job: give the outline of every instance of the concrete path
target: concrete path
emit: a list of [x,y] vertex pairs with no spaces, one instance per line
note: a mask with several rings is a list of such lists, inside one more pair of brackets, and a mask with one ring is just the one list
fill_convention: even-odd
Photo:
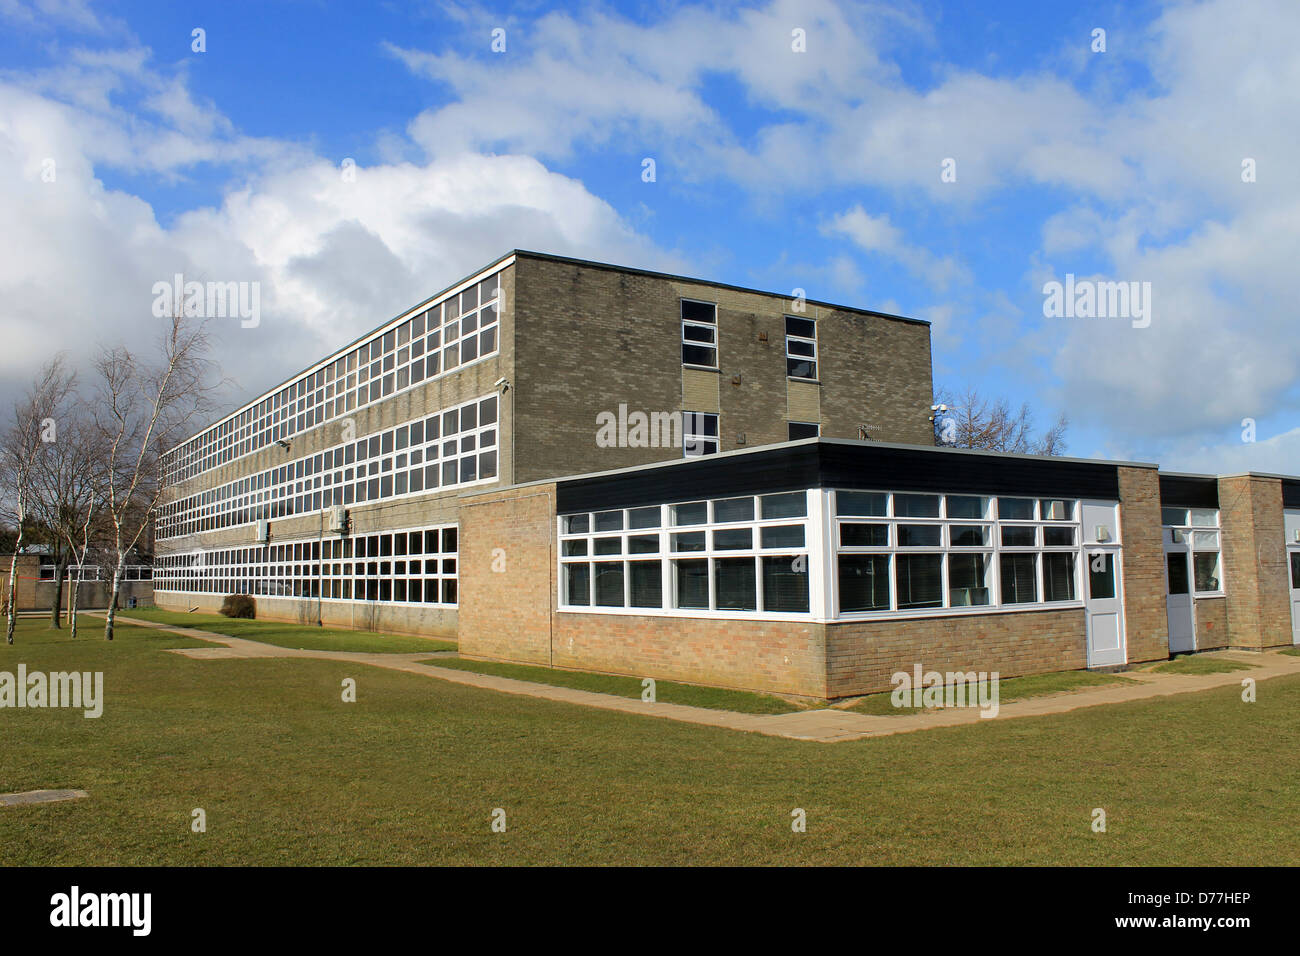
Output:
[[1043,716],[1083,708],[1181,694],[1239,684],[1247,676],[1259,682],[1275,677],[1300,674],[1300,658],[1277,653],[1210,652],[1254,666],[1249,670],[1201,675],[1184,675],[1131,671],[1122,674],[1136,683],[1120,683],[1001,704],[997,718],[981,718],[978,708],[939,709],[895,716],[866,715],[833,707],[775,715],[756,715],[630,698],[453,669],[418,662],[453,652],[371,653],[287,648],[195,629],[156,623],[118,614],[119,623],[168,631],[221,646],[202,648],[172,649],[168,652],[196,659],[301,658],[352,662],[431,677],[473,687],[608,710],[800,740],[828,743],[1012,718]]

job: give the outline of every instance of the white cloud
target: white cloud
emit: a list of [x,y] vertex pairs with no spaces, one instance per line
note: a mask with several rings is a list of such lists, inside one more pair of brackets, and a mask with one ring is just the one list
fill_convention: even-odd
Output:
[[924,248],[909,244],[899,229],[892,224],[887,214],[873,216],[858,205],[834,217],[822,226],[823,234],[845,236],[865,252],[880,254],[898,261],[911,272],[921,277],[940,290],[946,289],[951,282],[970,282],[970,272],[951,257],[937,257]]

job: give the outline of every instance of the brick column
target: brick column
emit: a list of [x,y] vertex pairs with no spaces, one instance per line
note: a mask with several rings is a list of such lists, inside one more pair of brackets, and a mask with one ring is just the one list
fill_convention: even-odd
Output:
[[1169,658],[1169,647],[1165,592],[1159,483],[1157,468],[1117,467],[1119,485],[1124,611],[1128,662],[1133,663]]
[[1247,474],[1219,478],[1218,485],[1222,539],[1222,560],[1230,646],[1259,649],[1292,643],[1281,480]]

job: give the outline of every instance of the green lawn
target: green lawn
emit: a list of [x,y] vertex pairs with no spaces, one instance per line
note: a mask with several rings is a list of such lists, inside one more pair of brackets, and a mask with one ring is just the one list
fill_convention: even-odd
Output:
[[[217,614],[189,613],[148,608],[118,611],[122,617],[133,617],[158,623],[172,624],[290,648],[374,653],[379,652],[406,653],[433,652],[456,649],[456,643],[437,639],[363,631],[346,630],[276,622],[229,618]],[[81,626],[92,623],[86,634],[96,630],[102,638],[103,619],[82,616]]]
[[[800,864],[1291,865],[1300,860],[1300,828],[1287,825],[1300,811],[1300,676],[1261,683],[1257,703],[1243,703],[1235,687],[1028,719],[993,719],[959,727],[828,745],[773,738],[486,691],[415,675],[341,662],[279,659],[193,660],[162,650],[196,643],[160,632],[123,626],[116,641],[71,640],[37,622],[23,622],[14,648],[0,644],[0,670],[103,670],[106,710],[98,721],[60,710],[0,709],[0,792],[45,788],[84,788],[89,799],[49,805],[0,808],[0,864],[152,865],[401,864]],[[1108,813],[1108,833],[1091,832],[1091,813],[1098,806]],[[190,832],[191,810],[206,810],[208,832]],[[793,808],[807,811],[807,833],[790,832]],[[357,703],[340,701],[341,681],[357,681]],[[490,832],[492,810],[506,810],[508,831]]]
[[[439,658],[423,662],[432,665],[632,698],[641,698],[643,691],[641,679],[528,665],[468,660],[457,658]],[[754,714],[772,714],[787,713],[804,709],[783,699],[763,694],[685,684],[659,680],[655,686],[655,698],[659,702]]]
[[1295,647],[1283,650],[1280,653],[1290,656],[1300,656],[1300,647]]
[[1193,675],[1214,674],[1253,669],[1256,665],[1221,657],[1209,656],[1202,654],[1188,654],[1178,656],[1168,662],[1149,668],[1153,672]]
[[[1065,671],[999,680],[999,704],[1052,694],[1076,691],[1101,686],[1135,682],[1131,679],[1118,674],[1084,671]],[[922,708],[908,707],[896,708],[892,705],[890,693],[880,693],[865,698],[846,709],[865,714],[891,716],[915,713]]]

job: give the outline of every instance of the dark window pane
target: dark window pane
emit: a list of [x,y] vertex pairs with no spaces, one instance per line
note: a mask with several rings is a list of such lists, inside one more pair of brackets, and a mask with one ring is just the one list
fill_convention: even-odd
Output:
[[842,547],[884,547],[888,545],[888,524],[842,523],[840,527],[840,543]]
[[1069,601],[1075,599],[1075,555],[1071,553],[1048,553],[1043,556],[1044,580],[1044,601]]
[[700,609],[708,609],[709,602],[708,561],[700,559],[674,561],[676,580],[676,604],[677,608]]
[[941,555],[898,555],[896,559],[896,586],[899,609],[942,607]]
[[740,610],[757,610],[755,563],[752,558],[715,559],[717,609]]
[[[788,422],[788,440],[792,441],[810,438],[814,438],[819,436],[819,425],[815,423]],[[811,377],[809,376],[794,376],[797,377]]]
[[889,557],[881,555],[840,554],[838,558],[838,578],[840,609],[845,612],[881,610],[889,608]]
[[567,604],[578,606],[590,606],[590,574],[589,565],[585,563],[564,565],[566,586],[565,591]]
[[1002,604],[1032,603],[1037,601],[1037,587],[1035,554],[1002,554],[1000,561],[1001,583],[1001,600]]
[[809,611],[809,585],[808,564],[806,556],[770,556],[762,558],[763,578],[764,610],[770,611],[803,613]]
[[716,304],[697,302],[686,300],[681,300],[681,313],[684,320],[703,322],[716,322]]
[[952,607],[976,606],[989,605],[991,597],[987,582],[988,565],[986,556],[981,554],[954,554],[949,556],[949,602]]
[[624,606],[624,574],[622,562],[602,562],[595,564],[595,604],[601,606],[620,607]]
[[637,607],[657,608],[662,606],[662,574],[660,561],[634,561],[629,563],[630,585],[630,606]]
[[711,347],[683,344],[682,351],[682,364],[704,366],[709,368],[716,367],[716,350]]

